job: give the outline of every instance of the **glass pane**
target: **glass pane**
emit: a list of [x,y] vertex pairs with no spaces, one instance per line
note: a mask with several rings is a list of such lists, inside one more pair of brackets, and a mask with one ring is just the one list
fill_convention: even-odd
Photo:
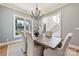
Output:
[[59,15],[55,15],[57,16],[53,16],[53,19],[56,24],[59,24],[60,22],[60,20]]
[[46,24],[44,22],[43,27],[43,32],[46,32]]
[[42,22],[43,30],[44,34],[46,32],[46,28],[47,22],[47,18],[43,18]]
[[60,21],[61,23],[60,14],[57,14],[53,16],[53,20],[55,24],[53,27],[52,32],[53,30],[53,36],[57,36],[61,37],[61,26]]
[[25,30],[28,31],[32,31],[32,20],[28,19],[26,19],[25,24]]
[[24,21],[20,20],[17,20],[16,25],[16,30],[20,31],[24,30]]
[[25,21],[25,26],[27,31],[31,30],[30,29],[30,23],[27,21]]
[[23,18],[16,17],[15,23],[15,27],[16,35],[19,35],[20,33],[20,31],[24,31],[24,22]]

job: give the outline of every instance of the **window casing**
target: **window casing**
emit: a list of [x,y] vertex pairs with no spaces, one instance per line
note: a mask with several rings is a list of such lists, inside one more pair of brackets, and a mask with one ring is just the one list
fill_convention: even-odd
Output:
[[13,33],[14,37],[22,37],[21,33],[19,32],[24,31],[32,31],[32,20],[29,18],[23,17],[18,15],[14,15],[14,20],[13,24],[14,28],[13,32],[14,34]]

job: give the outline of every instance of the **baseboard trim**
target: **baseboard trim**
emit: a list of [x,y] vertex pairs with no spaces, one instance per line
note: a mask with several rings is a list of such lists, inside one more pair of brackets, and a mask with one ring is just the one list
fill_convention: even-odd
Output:
[[6,42],[0,43],[0,46],[8,45],[11,44],[23,41],[23,39],[21,39],[19,40],[10,41]]

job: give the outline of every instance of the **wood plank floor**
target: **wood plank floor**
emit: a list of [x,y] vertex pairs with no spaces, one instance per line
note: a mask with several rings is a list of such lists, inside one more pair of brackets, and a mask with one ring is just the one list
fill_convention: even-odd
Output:
[[[7,46],[9,45],[2,46],[0,46],[0,56],[7,56],[7,49],[8,47],[9,49],[9,55],[8,56],[25,56],[22,54],[21,47],[22,49],[24,45],[21,43],[18,43],[14,44],[8,46],[10,47]],[[79,47],[72,46],[68,46],[70,47],[68,48],[65,56],[79,56]],[[19,53],[19,54],[18,55],[18,53]]]
[[0,56],[7,56],[7,48],[8,46],[6,44],[5,46],[1,46],[0,49]]

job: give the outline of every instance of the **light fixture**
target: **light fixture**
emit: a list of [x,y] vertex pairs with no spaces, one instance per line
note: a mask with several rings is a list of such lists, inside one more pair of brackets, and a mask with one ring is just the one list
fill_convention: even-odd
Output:
[[38,6],[36,2],[36,7],[35,11],[31,11],[31,17],[34,19],[40,19],[38,18],[42,15],[40,15],[40,10],[38,10]]
[[36,2],[36,7],[35,11],[31,11],[31,17],[33,20],[33,32],[35,36],[37,36],[41,33],[42,29],[42,18],[41,20],[42,17],[40,13],[40,10],[38,10],[38,6]]

